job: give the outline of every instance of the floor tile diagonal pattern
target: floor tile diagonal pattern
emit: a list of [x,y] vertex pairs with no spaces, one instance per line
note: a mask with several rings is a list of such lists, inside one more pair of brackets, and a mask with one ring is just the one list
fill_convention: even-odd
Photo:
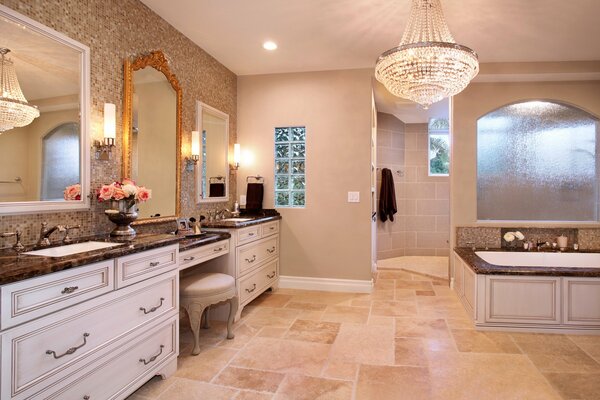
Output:
[[226,340],[225,324],[214,322],[211,329],[202,331],[203,351],[196,357],[190,356],[192,339],[189,327],[182,323],[179,367],[176,375],[164,381],[156,376],[131,396],[130,400],[204,399],[267,400],[383,400],[456,399],[475,400],[498,399],[505,400],[600,399],[600,336],[586,336],[492,332],[479,332],[474,329],[458,300],[445,281],[405,271],[387,270],[378,273],[373,294],[359,294],[281,289],[275,293],[265,293],[244,309],[243,317],[235,326],[236,339]]

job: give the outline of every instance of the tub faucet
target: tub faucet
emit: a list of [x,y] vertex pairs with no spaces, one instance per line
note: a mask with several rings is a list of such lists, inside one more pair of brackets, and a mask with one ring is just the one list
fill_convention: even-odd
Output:
[[42,222],[40,232],[40,236],[38,241],[36,245],[39,247],[45,247],[50,245],[51,243],[49,238],[52,233],[57,230],[60,232],[65,232],[65,227],[61,225],[56,225],[48,229],[47,226],[47,222]]
[[538,251],[542,250],[544,247],[549,248],[551,248],[551,244],[549,242],[545,241],[536,241],[536,247]]

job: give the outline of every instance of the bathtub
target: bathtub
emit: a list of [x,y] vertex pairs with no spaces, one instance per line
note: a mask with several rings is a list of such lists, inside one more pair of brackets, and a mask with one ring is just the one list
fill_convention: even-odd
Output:
[[569,253],[547,252],[518,252],[484,251],[476,251],[475,254],[489,264],[504,266],[529,267],[559,267],[582,268],[600,268],[600,253]]

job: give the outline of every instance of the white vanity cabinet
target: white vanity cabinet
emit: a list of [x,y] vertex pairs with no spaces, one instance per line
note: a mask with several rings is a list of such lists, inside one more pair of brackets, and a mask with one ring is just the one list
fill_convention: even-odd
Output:
[[171,245],[17,282],[0,287],[2,299],[1,366],[0,395],[1,399],[124,399],[155,374],[170,375],[176,370],[178,350],[178,245]]
[[279,234],[280,220],[271,220],[263,223],[240,228],[222,229],[217,230],[230,232],[231,238],[231,249],[228,255],[211,261],[203,266],[203,270],[207,270],[226,273],[235,277],[239,304],[238,312],[235,318],[236,322],[240,317],[244,306],[270,288],[276,289],[279,281],[279,254],[280,238]]

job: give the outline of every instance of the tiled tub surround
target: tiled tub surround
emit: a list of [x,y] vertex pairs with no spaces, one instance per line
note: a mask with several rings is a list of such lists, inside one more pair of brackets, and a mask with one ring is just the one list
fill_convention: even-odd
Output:
[[[564,235],[568,237],[568,247],[572,248],[574,243],[578,243],[580,250],[585,250],[600,249],[600,228],[522,228],[518,227],[514,228],[492,227],[456,227],[456,247],[474,247],[483,249],[488,248],[495,249],[499,248],[510,247],[508,243],[503,240],[504,233],[518,231],[522,232],[526,239],[536,240],[553,243],[558,236]],[[515,240],[515,247],[522,247],[522,241]]]
[[[235,75],[207,53],[179,32],[138,0],[106,1],[48,0],[41,3],[35,0],[0,0],[0,3],[90,47],[91,65],[91,139],[102,139],[103,103],[112,103],[117,105],[116,123],[117,137],[112,159],[108,161],[91,160],[91,186],[95,189],[101,185],[121,178],[123,79],[123,62],[125,58],[139,55],[152,50],[161,50],[169,57],[171,70],[177,77],[183,89],[182,130],[183,160],[190,148],[191,132],[195,127],[195,101],[200,100],[230,115],[229,143],[234,143],[236,136],[237,79]],[[23,241],[26,245],[35,243],[39,229],[39,222],[46,221],[51,225],[62,224],[81,225],[80,236],[87,236],[109,232],[113,226],[104,214],[105,206],[92,200],[91,209],[86,211],[38,214],[0,215],[0,232],[14,231],[17,227],[24,232]],[[227,203],[198,206],[195,201],[194,174],[182,168],[181,214],[190,216],[215,207],[223,208]],[[236,176],[230,176],[230,207],[236,195]],[[146,226],[137,228],[139,233],[159,231],[151,227]]]
[[[529,331],[588,333],[600,334],[600,267],[565,267],[493,265],[479,257],[472,248],[456,248],[454,253],[453,268],[453,287],[467,312],[479,329],[491,329]],[[515,257],[531,255],[533,253],[522,251],[509,252]],[[561,253],[547,253],[551,260],[552,255],[561,256]],[[506,248],[493,250],[507,252]],[[581,255],[580,251],[572,255]]]

